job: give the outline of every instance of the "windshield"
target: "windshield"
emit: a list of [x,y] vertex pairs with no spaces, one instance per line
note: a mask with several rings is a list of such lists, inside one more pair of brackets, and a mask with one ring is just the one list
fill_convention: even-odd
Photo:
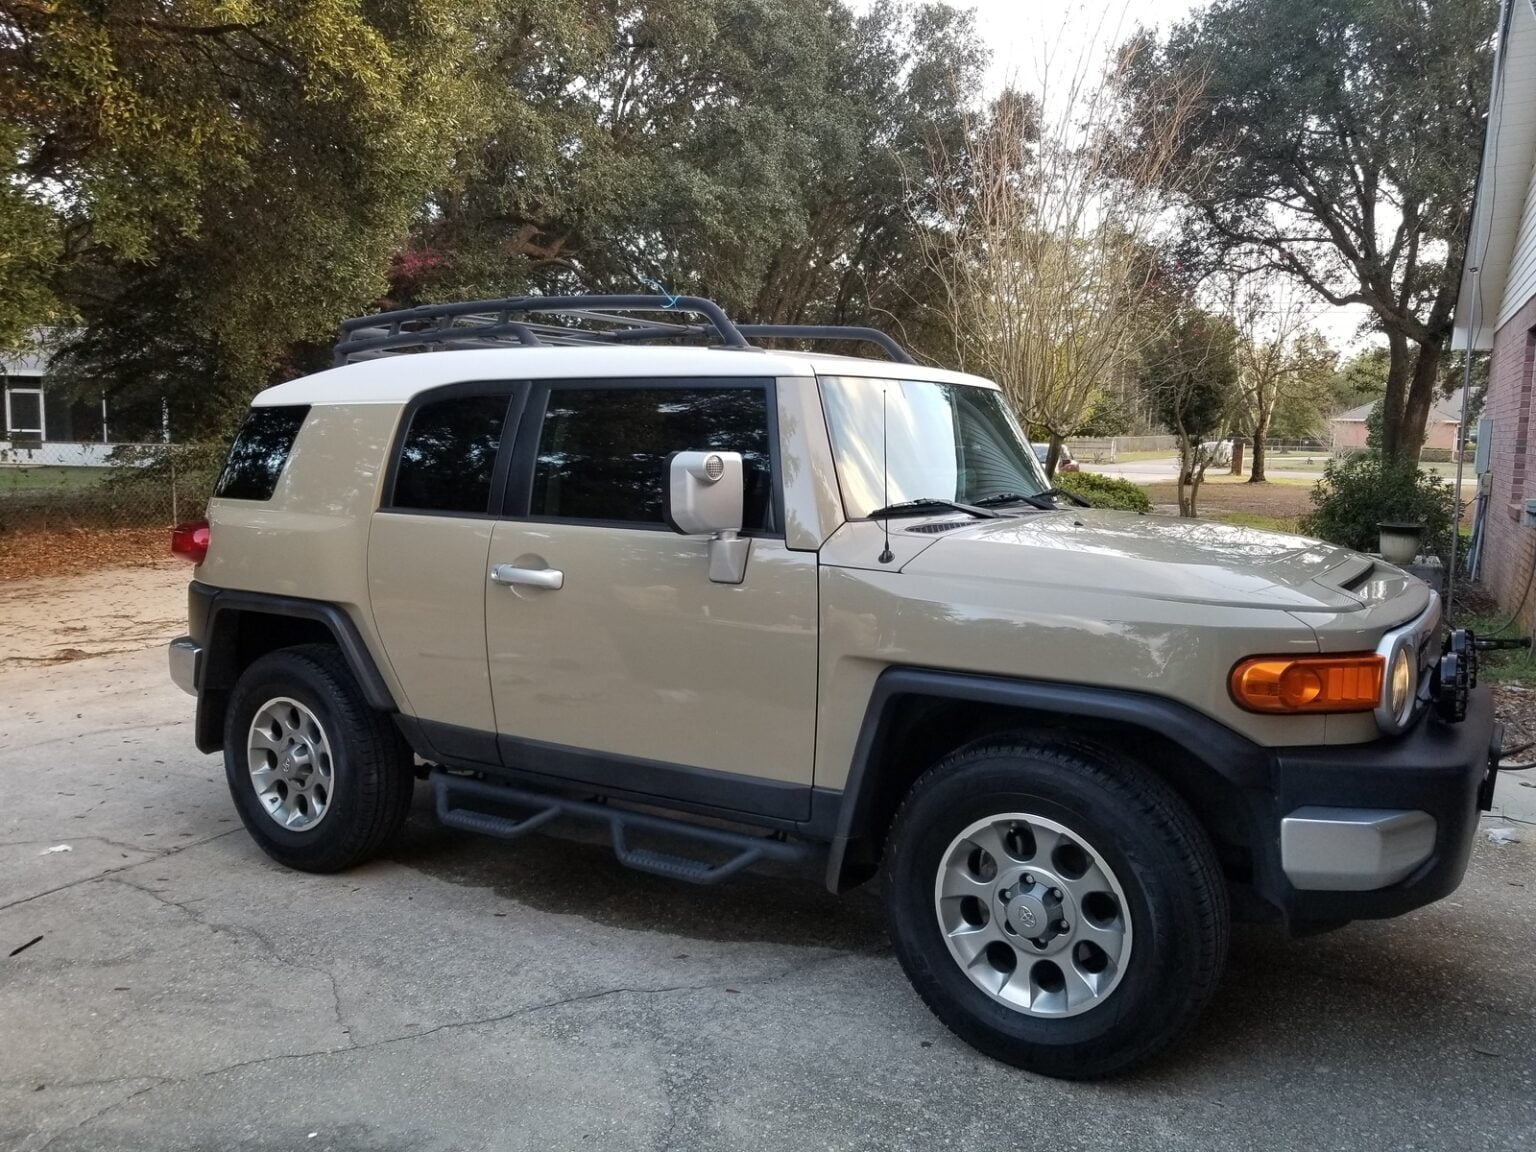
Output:
[[[1035,456],[1000,392],[980,387],[919,381],[836,376],[821,378],[821,390],[846,513],[850,518],[866,518],[877,508],[907,500],[936,498],[968,503],[1005,494],[1035,495],[1049,488]],[[882,458],[882,393],[885,397],[890,486],[887,493]]]

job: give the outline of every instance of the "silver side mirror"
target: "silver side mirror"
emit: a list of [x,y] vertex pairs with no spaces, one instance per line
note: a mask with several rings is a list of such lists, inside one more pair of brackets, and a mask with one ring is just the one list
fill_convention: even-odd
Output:
[[669,458],[664,495],[664,519],[674,531],[687,535],[709,535],[710,581],[739,585],[744,579],[750,541],[739,537],[743,522],[745,495],[742,455],[734,452],[676,452]]

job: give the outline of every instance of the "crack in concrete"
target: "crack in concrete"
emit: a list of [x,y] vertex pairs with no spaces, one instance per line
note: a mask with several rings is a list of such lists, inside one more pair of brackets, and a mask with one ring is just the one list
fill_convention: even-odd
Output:
[[258,952],[277,965],[325,977],[330,989],[335,1026],[347,1038],[349,1047],[357,1046],[350,1035],[350,1027],[344,1020],[339,985],[331,968],[302,962],[284,954],[273,941],[256,928],[214,920],[189,906],[196,901],[179,901],[169,897],[162,891],[136,883],[125,876],[119,875],[107,878],[111,881],[147,895],[158,902],[181,912],[197,924],[218,935],[224,935],[241,944],[256,943]]
[[0,912],[8,910],[78,886],[109,878],[126,871],[160,861],[242,830],[238,828],[232,828],[160,853],[149,853],[150,858],[117,866],[35,894],[0,905]]
[[[37,1152],[44,1152],[59,1138],[77,1130],[141,1096],[161,1088],[204,1080],[271,1063],[355,1054],[464,1029],[489,1026],[573,1004],[588,1003],[620,995],[655,996],[681,992],[694,992],[775,984],[814,967],[843,960],[876,956],[889,949],[836,952],[791,965],[782,971],[756,978],[694,984],[683,984],[658,987],[620,987],[573,995],[534,1004],[486,1017],[463,1021],[450,1021],[417,1031],[358,1045],[349,1035],[347,1046],[294,1053],[285,1053],[236,1062],[189,1076],[177,1077],[121,1077],[106,1083],[151,1079],[155,1082],[99,1110],[78,1123],[54,1135]],[[667,1148],[678,1118],[669,1097],[669,1127],[659,1148]],[[158,895],[148,889],[138,889],[152,896]],[[190,910],[182,908],[189,916],[198,919]]]
[[147,1093],[174,1081],[164,1077],[124,1077],[119,1080],[143,1080],[147,1079],[155,1081],[95,1111],[76,1123],[53,1134],[38,1148],[37,1152],[45,1152],[60,1139],[85,1127],[118,1108]]

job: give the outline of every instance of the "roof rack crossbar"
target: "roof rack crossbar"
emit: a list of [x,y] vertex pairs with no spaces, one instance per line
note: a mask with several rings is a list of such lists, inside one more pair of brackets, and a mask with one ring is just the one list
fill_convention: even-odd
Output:
[[738,326],[744,336],[751,337],[868,342],[878,346],[899,363],[916,364],[914,358],[889,334],[871,327],[819,325],[781,324],[749,324]]
[[[748,337],[873,343],[899,364],[917,363],[890,335],[871,327],[788,324],[734,324],[716,303],[700,297],[648,295],[598,295],[562,297],[524,297],[419,306],[345,320],[332,359],[338,367],[353,359],[373,359],[410,348],[489,348],[535,345],[595,345],[660,340],[706,340],[728,349],[755,349]],[[576,327],[567,323],[513,319],[528,314],[600,323],[611,327]],[[706,323],[635,317],[632,313],[668,313],[703,317]]]
[[[344,365],[349,355],[382,347],[401,347],[413,342],[418,344],[443,343],[442,334],[455,317],[483,314],[509,317],[514,313],[558,314],[583,313],[587,314],[632,311],[658,311],[702,315],[710,322],[724,347],[743,349],[752,347],[719,306],[712,301],[700,297],[633,294],[565,297],[525,297],[422,306],[347,320],[341,324],[342,337],[334,349],[334,363]],[[381,343],[381,339],[393,340],[405,335],[400,326],[413,321],[435,321],[440,326],[433,332],[409,332],[414,340],[391,346]],[[355,330],[383,325],[391,327],[391,336],[383,338],[353,337]],[[621,321],[623,317],[606,316],[602,318]]]

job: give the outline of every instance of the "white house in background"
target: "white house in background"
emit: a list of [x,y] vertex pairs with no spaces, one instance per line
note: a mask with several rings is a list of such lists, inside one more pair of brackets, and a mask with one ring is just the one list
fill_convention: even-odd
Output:
[[1491,421],[1489,474],[1483,480],[1486,499],[1480,524],[1479,575],[1509,612],[1519,609],[1528,624],[1536,599],[1527,595],[1536,565],[1536,427],[1532,426],[1532,401],[1536,388],[1536,0],[1503,0],[1485,141],[1469,235],[1467,261],[1459,291],[1453,348],[1491,351],[1486,417]]
[[111,407],[104,391],[99,398],[84,399],[71,397],[48,385],[48,357],[46,352],[0,354],[0,464],[47,465],[104,465],[114,444],[160,438],[158,429],[146,421],[141,411],[114,422]]

